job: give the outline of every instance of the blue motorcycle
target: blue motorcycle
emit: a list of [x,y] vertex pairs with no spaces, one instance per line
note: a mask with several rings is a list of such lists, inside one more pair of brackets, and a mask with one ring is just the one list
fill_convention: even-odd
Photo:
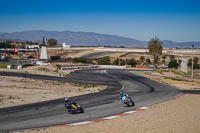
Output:
[[120,100],[129,107],[134,106],[135,106],[135,104],[131,98],[125,93],[121,93],[120,91]]

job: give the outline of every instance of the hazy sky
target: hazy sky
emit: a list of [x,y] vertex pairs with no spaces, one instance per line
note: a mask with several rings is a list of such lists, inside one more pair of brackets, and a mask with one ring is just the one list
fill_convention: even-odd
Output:
[[50,30],[61,31],[65,30],[78,31],[95,32],[100,33],[111,34],[134,38],[135,39],[148,41],[151,38],[156,36],[162,40],[185,41],[200,41],[200,0],[0,0],[0,32],[9,32],[33,30],[45,30],[52,31]]

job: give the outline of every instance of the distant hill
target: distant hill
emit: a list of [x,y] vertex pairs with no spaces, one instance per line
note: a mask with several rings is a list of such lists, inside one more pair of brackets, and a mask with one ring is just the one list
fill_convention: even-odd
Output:
[[196,42],[195,41],[187,42],[175,42],[167,40],[163,40],[163,46],[166,48],[192,48],[192,46],[193,44],[195,48],[200,48],[200,41]]
[[[135,39],[124,37],[114,35],[102,34],[90,32],[82,32],[64,31],[60,31],[62,32],[56,31],[50,31],[38,30],[35,30],[31,31],[24,31],[20,32],[6,33],[0,32],[0,40],[4,39],[5,40],[10,40],[19,41],[19,40],[23,41],[42,42],[43,37],[48,38],[46,39],[53,38],[57,39],[59,44],[61,44],[64,42],[70,45],[77,46],[95,46],[99,45],[108,46],[117,46],[136,47],[147,47],[148,42],[144,41],[140,41]],[[170,48],[175,47],[190,47],[193,45],[200,48],[200,42],[176,42],[165,40],[162,42],[164,43],[164,47]]]

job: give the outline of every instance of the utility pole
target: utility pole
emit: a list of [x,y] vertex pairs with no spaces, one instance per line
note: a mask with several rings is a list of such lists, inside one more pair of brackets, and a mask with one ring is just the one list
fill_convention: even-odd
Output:
[[193,70],[193,56],[192,59],[192,79],[194,77]]
[[[194,76],[193,67],[194,63],[193,58],[195,57],[192,56],[192,79]],[[193,46],[192,44],[192,55],[193,55],[194,44]]]
[[45,37],[43,35],[43,45],[45,45]]

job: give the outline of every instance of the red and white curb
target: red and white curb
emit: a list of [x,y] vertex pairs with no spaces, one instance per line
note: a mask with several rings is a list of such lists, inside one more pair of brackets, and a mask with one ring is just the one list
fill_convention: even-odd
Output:
[[64,127],[73,126],[82,125],[94,123],[103,121],[108,120],[114,119],[117,118],[128,115],[135,113],[139,111],[142,111],[148,109],[148,107],[140,107],[142,108],[138,108],[132,111],[125,112],[120,114],[118,114],[111,116],[106,117],[94,120],[88,121],[79,122],[70,124],[58,125],[54,126],[50,126],[49,128],[56,127]]

